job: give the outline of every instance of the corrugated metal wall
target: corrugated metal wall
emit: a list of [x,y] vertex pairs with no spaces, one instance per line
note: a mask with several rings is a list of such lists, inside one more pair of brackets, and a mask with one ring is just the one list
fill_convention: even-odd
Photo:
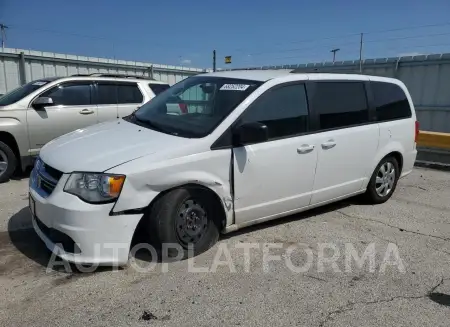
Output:
[[0,94],[3,94],[27,82],[44,77],[63,76],[78,74],[103,73],[113,73],[146,76],[150,76],[153,74],[154,79],[167,82],[171,85],[176,83],[189,76],[204,72],[207,70],[196,68],[164,65],[140,62],[108,59],[73,55],[5,48],[4,50],[0,50]]
[[[362,63],[362,73],[364,74],[398,78],[404,82],[408,88],[412,96],[416,108],[418,119],[423,130],[442,132],[450,133],[450,54],[434,54],[409,57],[384,58],[365,60]],[[354,61],[349,61],[304,64],[296,65],[269,66],[250,68],[247,69],[298,69],[307,72],[359,73],[360,63],[358,59]]]

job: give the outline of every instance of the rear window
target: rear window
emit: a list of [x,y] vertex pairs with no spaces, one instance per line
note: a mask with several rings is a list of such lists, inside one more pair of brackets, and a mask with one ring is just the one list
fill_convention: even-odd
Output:
[[398,85],[390,83],[378,82],[371,82],[371,86],[374,98],[374,103],[376,108],[377,116],[377,121],[386,121],[407,118],[411,118],[411,109],[407,98],[403,90]]
[[143,96],[138,87],[137,84],[132,83],[134,84],[129,83],[131,84],[118,84],[118,103],[121,104],[127,104],[142,103],[143,99]]
[[166,84],[149,84],[150,89],[152,90],[155,95],[157,95],[162,92],[168,89],[170,86]]
[[314,105],[319,115],[320,130],[324,130],[338,128],[343,128],[368,123],[369,121],[369,113],[364,84],[361,82],[344,82],[335,81],[331,82],[316,82],[316,90],[313,97]]

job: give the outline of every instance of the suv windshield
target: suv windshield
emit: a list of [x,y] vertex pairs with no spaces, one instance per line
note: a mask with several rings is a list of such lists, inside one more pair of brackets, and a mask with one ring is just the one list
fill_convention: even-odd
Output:
[[210,133],[249,95],[258,87],[262,84],[262,82],[245,80],[207,76],[195,76],[184,80],[167,89],[145,104],[138,110],[134,113],[132,121],[143,126],[163,132],[183,137],[198,138],[206,136]]
[[26,96],[50,82],[55,79],[39,79],[41,80],[36,80],[19,87],[4,95],[0,97],[0,106],[4,106],[12,104],[20,100]]

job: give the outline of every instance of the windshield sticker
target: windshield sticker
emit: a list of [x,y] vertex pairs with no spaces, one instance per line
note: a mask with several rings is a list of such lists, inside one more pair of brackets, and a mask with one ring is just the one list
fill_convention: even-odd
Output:
[[219,89],[222,90],[229,90],[240,91],[244,91],[251,85],[241,84],[225,84]]
[[44,82],[40,81],[41,82],[34,82],[33,85],[37,86],[41,86],[46,84],[48,82]]

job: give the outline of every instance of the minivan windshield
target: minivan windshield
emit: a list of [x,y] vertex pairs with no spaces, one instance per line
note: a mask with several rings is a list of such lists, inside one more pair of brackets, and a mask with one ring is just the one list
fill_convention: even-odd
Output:
[[42,79],[33,81],[26,84],[15,89],[8,93],[7,93],[0,97],[0,106],[4,106],[12,104],[20,100],[50,82],[54,80],[54,79]]
[[170,134],[190,138],[198,138],[206,136],[210,133],[249,95],[263,83],[258,81],[208,76],[193,76],[178,83],[159,94],[136,111],[129,121],[151,129]]

